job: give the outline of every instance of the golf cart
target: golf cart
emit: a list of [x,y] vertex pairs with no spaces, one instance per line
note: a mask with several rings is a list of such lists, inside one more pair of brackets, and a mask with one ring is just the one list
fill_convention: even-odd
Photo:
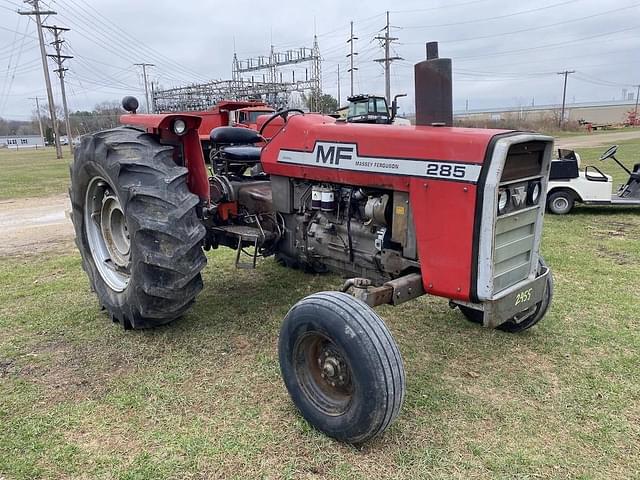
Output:
[[551,170],[548,184],[547,207],[550,212],[556,214],[566,214],[570,212],[576,202],[591,205],[640,205],[640,163],[636,163],[631,171],[622,164],[615,156],[618,146],[614,145],[601,154],[600,161],[610,158],[629,174],[629,178],[625,184],[619,186],[617,192],[613,194],[613,180],[611,176],[605,174],[595,166],[587,166],[584,170],[580,170],[580,156],[572,150],[558,149],[558,159],[551,162]]

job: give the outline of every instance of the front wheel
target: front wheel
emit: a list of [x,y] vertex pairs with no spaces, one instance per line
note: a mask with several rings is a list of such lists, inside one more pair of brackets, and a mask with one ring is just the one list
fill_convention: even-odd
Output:
[[548,198],[547,201],[547,206],[550,212],[557,215],[561,215],[568,214],[573,208],[575,201],[574,195],[567,191],[560,191],[552,193]]
[[279,359],[283,379],[293,401],[307,421],[319,430],[336,439],[354,444],[360,444],[382,433],[398,416],[405,394],[405,375],[401,356],[397,346],[382,319],[366,304],[346,294],[338,292],[322,292],[307,297],[294,305],[285,318],[281,329],[279,341]]

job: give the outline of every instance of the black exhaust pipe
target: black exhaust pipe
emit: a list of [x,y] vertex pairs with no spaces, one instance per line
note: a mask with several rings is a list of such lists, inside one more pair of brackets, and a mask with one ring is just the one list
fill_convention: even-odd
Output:
[[416,125],[424,125],[453,126],[452,81],[452,59],[438,57],[438,42],[427,42],[426,47],[426,60],[415,64],[414,70],[415,74],[415,91]]

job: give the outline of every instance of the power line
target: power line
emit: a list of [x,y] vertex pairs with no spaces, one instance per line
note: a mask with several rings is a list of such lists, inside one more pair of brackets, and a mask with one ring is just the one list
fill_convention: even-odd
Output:
[[[94,7],[86,3],[80,3],[73,0],[62,0],[64,4],[68,2],[74,6],[73,10],[79,17],[83,19],[83,23],[87,22],[102,33],[107,35],[111,44],[117,42],[126,49],[130,49],[130,43],[136,44],[135,55],[142,54],[152,58],[156,64],[164,64],[170,67],[169,69],[175,71],[180,71],[186,76],[203,80],[207,80],[200,73],[189,69],[168,57],[162,53],[148,46],[101,13]],[[124,40],[128,37],[129,41]],[[115,35],[112,32],[117,31]]]
[[[629,9],[640,5],[640,3],[636,3],[631,5],[602,12],[595,14],[554,23],[540,25],[522,29],[473,37],[459,38],[448,40],[441,40],[440,43],[444,44],[448,44],[479,40],[498,37],[550,28],[558,26],[594,18]],[[408,42],[402,44],[411,45],[422,45],[424,42]]]
[[481,56],[475,55],[456,57],[459,60],[473,59],[482,60],[487,57],[507,55],[529,51],[551,48],[560,48],[564,47],[568,44],[570,44],[583,41],[624,32],[636,29],[640,27],[636,26],[629,27],[613,31],[579,38],[571,40],[567,40],[562,42],[548,44],[505,51],[485,54]]
[[508,18],[534,12],[546,10],[547,9],[574,3],[582,0],[565,0],[565,1],[541,7],[534,8],[497,16],[481,18],[471,20],[439,24],[435,24],[416,26],[404,26],[403,29],[412,29],[435,28],[470,24],[499,19]]

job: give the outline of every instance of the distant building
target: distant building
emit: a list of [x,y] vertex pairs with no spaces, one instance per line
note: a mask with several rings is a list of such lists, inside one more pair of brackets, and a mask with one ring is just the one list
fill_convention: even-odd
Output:
[[[633,110],[635,106],[635,101],[629,100],[627,101],[593,102],[585,103],[567,103],[565,111],[565,120],[570,121],[587,122],[595,124],[621,124],[627,120],[628,112]],[[455,120],[487,121],[518,120],[529,120],[534,121],[552,117],[558,117],[562,105],[543,105],[539,106],[527,106],[478,110],[472,110],[454,111]]]
[[31,148],[44,147],[43,143],[43,139],[38,135],[16,135],[14,136],[0,136],[0,148],[12,148],[16,149],[25,148]]

